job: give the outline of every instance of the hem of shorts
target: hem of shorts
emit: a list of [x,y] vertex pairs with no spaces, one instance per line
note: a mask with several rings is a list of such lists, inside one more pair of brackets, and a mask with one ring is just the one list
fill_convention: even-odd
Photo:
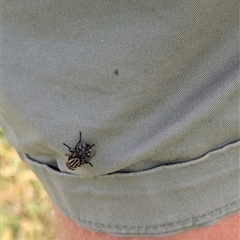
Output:
[[[125,206],[129,210],[124,213],[113,211],[109,216],[109,220],[106,214],[106,210],[101,202],[91,201],[92,204],[99,204],[98,207],[97,217],[94,210],[90,208],[91,204],[84,205],[86,211],[82,211],[72,208],[72,200],[70,196],[75,197],[79,197],[79,202],[83,204],[88,200],[89,196],[83,193],[79,195],[66,195],[70,190],[76,192],[76,187],[79,191],[82,186],[83,190],[88,188],[88,186],[92,186],[106,192],[106,189],[104,184],[105,176],[99,178],[99,184],[96,184],[95,180],[81,178],[81,180],[76,176],[62,174],[62,173],[51,168],[45,164],[29,158],[25,153],[22,157],[39,178],[43,185],[45,186],[50,198],[54,201],[63,214],[72,219],[81,227],[96,232],[103,232],[110,235],[122,237],[133,236],[152,236],[158,237],[171,235],[198,227],[211,225],[226,216],[239,210],[240,201],[239,200],[239,185],[235,188],[238,181],[238,164],[239,155],[236,157],[239,152],[237,148],[239,144],[231,144],[206,157],[209,161],[205,159],[199,159],[190,164],[180,164],[169,167],[161,167],[144,173],[152,174],[152,181],[166,181],[166,175],[170,170],[179,172],[178,179],[181,184],[175,185],[172,179],[169,179],[168,185],[172,185],[175,187],[170,189],[158,188],[158,192],[166,190],[177,189],[178,192],[180,187],[186,187],[182,172],[194,167],[192,174],[198,185],[206,191],[206,187],[211,189],[212,184],[216,181],[222,180],[217,185],[226,184],[226,191],[230,191],[230,195],[224,195],[220,189],[212,196],[215,200],[209,205],[209,198],[207,201],[207,195],[203,204],[206,204],[206,210],[194,207],[194,213],[183,213],[181,207],[183,206],[177,200],[171,203],[175,204],[174,211],[170,208],[164,210],[168,215],[163,217],[157,216],[151,211],[155,220],[151,222],[151,215],[147,217],[140,212],[140,216],[145,217],[145,219],[140,219],[137,225],[130,206],[134,206],[135,202],[131,202],[131,198],[126,199],[126,196],[118,201],[123,200],[122,211]],[[135,180],[132,186],[127,185],[127,190],[132,189],[136,186],[138,190],[136,196],[142,196],[142,188],[136,185],[135,182],[143,173],[132,174],[127,175]],[[117,175],[116,179],[112,179],[112,186],[115,183],[126,187],[126,175]],[[202,172],[208,167],[214,167],[218,163],[218,168],[214,169],[203,184]],[[66,191],[60,187],[64,176],[71,182],[71,187]],[[171,195],[166,196],[160,194],[157,200],[166,201]],[[194,184],[196,190],[196,183],[189,180],[194,180],[187,178],[191,183],[191,188]],[[188,194],[188,198],[185,198],[185,201],[194,196]],[[227,164],[220,163],[226,163],[225,158],[229,158]],[[225,153],[222,158],[218,155]],[[115,217],[115,224],[111,219]],[[128,205],[124,205],[125,202],[130,202]],[[122,196],[122,193],[114,196]],[[175,214],[172,220],[171,214]],[[107,191],[112,191],[108,187]],[[94,199],[94,193],[91,197]],[[233,152],[229,152],[232,148]],[[62,187],[66,188],[66,184]],[[164,214],[162,210],[160,214]],[[96,197],[99,194],[95,193]],[[82,215],[82,218],[77,217]],[[90,221],[95,219],[97,221]],[[162,174],[159,174],[160,170]],[[154,197],[155,195],[149,197]]]
[[210,212],[206,213],[202,215],[189,218],[182,220],[177,221],[170,223],[152,226],[119,226],[107,225],[100,223],[90,221],[81,219],[70,214],[65,209],[61,209],[62,213],[68,217],[74,220],[79,226],[95,232],[103,232],[110,235],[122,237],[147,236],[160,237],[173,235],[181,232],[199,227],[209,226],[226,217],[232,214],[236,213],[240,211],[240,199],[239,199],[229,204],[227,204]]

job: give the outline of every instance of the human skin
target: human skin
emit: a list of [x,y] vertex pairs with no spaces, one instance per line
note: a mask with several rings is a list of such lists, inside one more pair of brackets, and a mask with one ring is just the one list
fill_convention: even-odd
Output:
[[233,214],[214,224],[208,227],[202,227],[186,231],[181,233],[166,237],[116,237],[112,236],[102,233],[97,233],[84,229],[80,227],[72,220],[62,215],[58,209],[54,206],[55,216],[54,223],[58,236],[59,240],[121,240],[157,240],[155,239],[164,240],[240,240],[240,213]]

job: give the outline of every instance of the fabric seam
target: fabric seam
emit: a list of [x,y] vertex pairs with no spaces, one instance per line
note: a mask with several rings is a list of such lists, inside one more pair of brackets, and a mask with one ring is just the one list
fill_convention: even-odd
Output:
[[[135,172],[120,172],[120,171],[108,173],[107,174],[95,175],[98,177],[104,176],[105,177],[110,177],[116,175],[122,176],[127,175],[128,177],[133,174],[145,174],[148,170],[148,172],[153,171],[158,168],[166,168],[180,166],[184,166],[190,164],[194,164],[199,161],[202,161],[204,157],[205,157],[211,154],[215,154],[222,150],[226,150],[228,148],[234,147],[234,145],[240,143],[240,138],[236,140],[235,140],[223,145],[216,148],[210,150],[197,157],[188,159],[189,160],[179,162],[169,163],[165,163],[161,165],[155,166],[154,168],[148,169],[143,170]],[[33,157],[31,157],[28,153],[24,153],[25,156],[29,159],[33,161],[38,164],[44,165],[52,171],[54,171],[58,173],[81,177],[89,177],[66,172],[63,172],[59,169],[54,168],[51,166],[38,160]]]
[[[171,223],[153,226],[121,226],[117,225],[115,226],[107,225],[100,223],[84,220],[83,220],[68,213],[68,211],[64,209],[63,212],[65,212],[67,216],[68,216],[81,222],[97,226],[101,226],[103,228],[108,229],[125,230],[125,232],[128,228],[129,231],[125,233],[117,232],[115,233],[125,235],[131,233],[131,230],[135,229],[146,229],[150,230],[151,229],[155,231],[162,227],[171,227],[178,225],[182,225],[181,227],[174,230],[165,231],[161,231],[161,234],[171,233],[172,232],[176,232],[184,228],[184,225],[188,227],[194,226],[194,224],[198,219],[215,214],[218,212],[217,216],[214,216],[216,220],[219,217],[223,216],[222,212],[226,210],[226,213],[230,213],[235,211],[240,208],[237,206],[234,211],[233,209],[229,211],[228,208],[236,204],[240,205],[240,199],[239,199],[235,201],[222,207],[216,209],[212,211],[199,216],[193,217],[183,220]],[[195,225],[196,226],[197,226],[209,223],[213,221],[215,219],[212,219],[208,221],[200,222],[201,223]],[[191,222],[191,225],[188,224]],[[154,234],[158,234],[160,233],[156,233]],[[142,234],[137,234],[140,235]]]

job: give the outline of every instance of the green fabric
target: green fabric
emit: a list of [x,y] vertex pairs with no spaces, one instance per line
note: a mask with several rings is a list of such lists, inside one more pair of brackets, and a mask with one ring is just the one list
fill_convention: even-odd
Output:
[[[167,235],[201,225],[209,224],[239,209],[239,97],[239,20],[239,0],[143,1],[92,0],[46,1],[3,1],[2,40],[2,86],[3,90],[2,105],[3,129],[9,141],[17,150],[22,158],[36,174],[57,206],[80,225],[93,230],[123,236],[143,235],[154,236]],[[63,143],[73,147],[78,143],[80,130],[84,141],[94,145],[95,155],[90,161],[93,166],[85,164],[73,171],[66,166],[68,149]]]

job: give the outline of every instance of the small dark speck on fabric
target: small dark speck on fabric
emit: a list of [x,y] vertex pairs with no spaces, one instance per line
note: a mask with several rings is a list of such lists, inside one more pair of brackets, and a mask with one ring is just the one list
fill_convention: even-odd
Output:
[[119,75],[119,71],[120,70],[116,69],[113,71],[114,75],[118,76]]

